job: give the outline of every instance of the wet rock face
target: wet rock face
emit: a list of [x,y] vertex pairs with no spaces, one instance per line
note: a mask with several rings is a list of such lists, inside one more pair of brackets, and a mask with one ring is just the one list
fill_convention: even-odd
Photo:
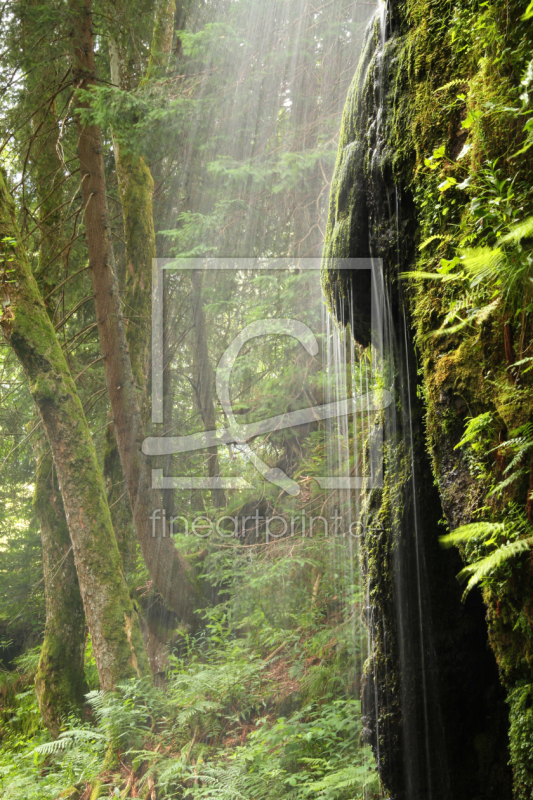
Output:
[[[439,438],[438,459],[434,459],[434,469],[437,477],[443,513],[451,530],[472,521],[472,510],[482,505],[483,489],[471,473],[468,461],[462,449],[455,449],[464,431],[464,418],[467,412],[463,399],[450,392],[442,392],[435,407],[435,422],[442,430],[446,429],[446,435]],[[453,423],[449,424],[451,416]]]
[[405,305],[399,274],[413,266],[418,222],[411,193],[415,154],[412,142],[402,138],[403,118],[408,110],[407,25],[396,20],[397,33],[382,47],[377,19],[369,28],[359,66],[346,103],[331,197],[324,257],[324,288],[340,320],[354,319],[353,337],[366,347],[372,337],[368,307],[368,286],[361,271],[336,271],[332,258],[377,257],[383,259],[383,278],[389,311],[385,326],[391,382],[395,393],[395,411],[386,419],[385,486],[368,497],[367,512],[382,523],[382,530],[366,530],[362,544],[362,564],[368,595],[367,620],[373,648],[364,677],[362,697],[364,732],[376,758],[380,776],[392,800],[510,800],[512,794],[507,745],[507,709],[494,658],[488,648],[484,606],[479,596],[472,596],[464,606],[455,576],[462,566],[458,553],[439,548],[440,521],[444,515],[453,528],[467,520],[478,499],[478,489],[462,452],[453,449],[461,437],[466,407],[455,387],[443,385],[436,408],[435,429],[441,426],[438,453],[429,463],[424,406],[417,396],[418,367],[409,315]]

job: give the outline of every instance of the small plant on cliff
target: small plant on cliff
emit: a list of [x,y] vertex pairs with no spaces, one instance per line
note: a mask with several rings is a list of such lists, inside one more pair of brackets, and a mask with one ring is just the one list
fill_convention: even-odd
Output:
[[[460,582],[468,581],[464,594],[464,598],[474,586],[484,583],[492,578],[514,558],[533,549],[533,531],[531,523],[533,498],[529,489],[525,513],[513,504],[508,507],[505,520],[500,522],[483,521],[461,526],[451,533],[440,538],[442,547],[460,546],[468,563],[457,577]],[[462,438],[455,449],[468,445],[476,458],[483,460],[495,453],[500,461],[507,456],[510,460],[503,469],[499,480],[494,482],[487,496],[502,495],[509,486],[526,477],[531,471],[530,461],[533,448],[533,423],[527,423],[510,432],[508,439],[492,447],[496,434],[496,426],[491,412],[485,412],[469,420]]]
[[[529,530],[524,520],[520,519],[504,523],[479,522],[469,524],[460,527],[450,534],[440,537],[442,547],[459,546],[463,548],[467,559],[472,556],[474,561],[461,570],[457,577],[460,583],[468,581],[463,596],[463,600],[476,585],[485,583],[506,566],[510,560],[530,550],[533,546],[533,533]],[[475,556],[484,551],[489,552],[481,558]],[[526,531],[530,534],[524,538]]]

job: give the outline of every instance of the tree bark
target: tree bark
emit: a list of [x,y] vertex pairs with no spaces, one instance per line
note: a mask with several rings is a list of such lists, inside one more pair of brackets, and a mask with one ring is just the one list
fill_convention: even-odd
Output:
[[34,509],[40,525],[43,551],[43,565],[46,605],[46,617],[45,634],[35,681],[36,692],[43,721],[54,738],[59,734],[62,717],[73,711],[79,711],[83,705],[85,694],[88,690],[84,673],[84,653],[86,633],[85,617],[68,526],[48,444],[44,439],[39,439],[35,450],[37,466],[34,499]]
[[[151,469],[147,458],[142,453],[143,432],[116,278],[107,204],[101,134],[98,126],[84,124],[78,114],[78,150],[82,179],[82,191],[85,210],[86,235],[101,350],[104,357],[104,369],[113,417],[114,429],[136,529],[145,561],[153,581],[168,606],[184,621],[190,623],[194,622],[197,600],[192,569],[167,535],[152,536],[152,511],[162,505],[159,494],[151,488]],[[73,75],[76,88],[87,89],[96,84],[94,49],[91,15],[91,0],[85,0],[81,6],[70,0],[74,18],[73,40]],[[77,111],[86,111],[89,105],[77,97],[75,102]]]
[[[123,295],[126,335],[140,410],[142,428],[146,430],[150,423],[150,411],[149,398],[151,297],[152,261],[156,254],[156,247],[152,201],[154,184],[148,163],[142,154],[121,149],[119,137],[113,130],[113,149],[120,199],[122,204],[125,248],[125,275]],[[155,588],[144,594],[140,601],[141,627],[150,665],[157,685],[163,682],[168,660],[168,641],[170,632],[176,625],[176,615],[166,608]],[[172,49],[175,7],[174,0],[165,0],[157,9],[149,62],[146,74],[141,83],[165,71]],[[109,39],[109,50],[111,81],[123,91],[131,90],[131,78],[126,67],[133,55],[124,38]],[[114,529],[120,528],[119,546],[124,552],[128,552],[128,542],[137,542],[128,500],[114,498],[111,504],[114,522],[119,517]],[[116,439],[110,425],[106,431],[106,455],[103,472],[110,487],[120,486],[123,476]],[[166,511],[166,518],[170,519],[174,512],[174,490],[168,489],[161,492],[161,505]],[[165,391],[164,402],[164,417],[167,428],[172,419],[172,397]],[[164,466],[165,474],[170,474],[172,457],[167,455]],[[171,386],[169,379],[164,386]]]
[[4,177],[0,174],[0,240],[2,244],[0,267],[0,283],[3,311],[0,323],[4,336],[13,348],[27,376],[30,392],[39,412],[53,453],[70,534],[79,583],[102,689],[111,689],[118,680],[148,674],[148,665],[136,613],[129,596],[122,572],[119,554],[94,445],[72,377],[21,244],[13,201],[6,188]]
[[120,462],[120,457],[116,441],[112,419],[108,419],[104,440],[103,474],[106,493],[118,547],[121,555],[124,574],[127,581],[136,568],[137,560],[137,544],[138,540],[133,522],[131,509]]
[[[150,338],[152,261],[156,254],[156,246],[152,200],[154,184],[148,163],[143,155],[130,151],[123,153],[118,137],[113,134],[113,147],[120,197],[122,205],[126,254],[126,270],[123,301],[126,311],[125,327],[133,374],[138,393],[142,422],[146,423],[148,418],[147,391],[150,360]],[[154,27],[146,76],[141,80],[141,84],[165,70],[172,50],[175,7],[175,0],[165,0],[159,6]],[[109,43],[111,82],[125,92],[131,89],[130,81],[125,64],[130,56],[126,49],[110,38]]]

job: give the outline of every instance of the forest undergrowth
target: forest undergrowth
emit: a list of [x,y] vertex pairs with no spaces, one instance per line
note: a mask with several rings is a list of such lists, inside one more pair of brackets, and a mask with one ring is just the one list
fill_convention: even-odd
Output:
[[[324,568],[324,540],[289,542],[294,557],[287,576],[286,541],[250,547],[254,554],[241,556],[241,573],[226,548],[209,556],[225,562],[238,577],[225,600],[205,612],[205,627],[196,637],[178,633],[163,686],[155,687],[150,680],[133,680],[118,685],[113,692],[100,692],[89,639],[85,661],[89,691],[83,717],[65,717],[59,737],[53,740],[42,724],[33,685],[39,658],[39,646],[16,659],[14,670],[1,672],[0,796],[8,798],[94,800],[98,797],[187,798],[319,798],[341,800],[377,797],[378,785],[369,750],[361,741],[360,668],[365,636],[361,628],[361,598],[359,586],[339,585],[338,575]],[[302,583],[301,608],[284,603],[283,582],[290,577],[292,586],[297,573]],[[243,616],[242,596],[256,599]]]

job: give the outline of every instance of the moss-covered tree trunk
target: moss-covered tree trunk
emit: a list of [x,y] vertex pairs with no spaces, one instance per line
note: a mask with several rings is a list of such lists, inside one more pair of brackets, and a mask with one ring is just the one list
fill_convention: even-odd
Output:
[[[78,114],[78,150],[81,172],[86,234],[101,349],[104,356],[104,368],[113,417],[114,429],[136,529],[145,561],[153,581],[168,606],[186,621],[193,621],[197,600],[191,567],[176,549],[172,540],[166,535],[153,537],[151,515],[154,507],[161,507],[160,497],[151,487],[151,467],[142,453],[143,430],[132,370],[115,270],[107,202],[101,134],[98,126],[84,123]],[[73,36],[73,75],[76,88],[87,89],[96,84],[94,49],[90,0],[84,0],[82,5],[70,0],[74,21]],[[78,112],[86,112],[89,106],[77,96],[76,105]]]
[[[156,254],[156,248],[152,200],[154,184],[147,160],[142,154],[121,147],[119,137],[113,133],[113,149],[123,217],[125,249],[125,272],[123,286],[123,302],[125,310],[125,328],[136,392],[140,408],[142,428],[146,430],[150,423],[150,410],[147,379],[150,372],[150,342],[152,261]],[[168,662],[167,642],[170,631],[177,624],[174,613],[165,608],[156,590],[143,595],[141,610],[141,626],[151,668],[157,680],[161,680]],[[119,544],[124,558],[128,558],[137,540],[128,499],[119,496],[124,480],[117,443],[112,426],[108,426],[106,433],[106,453],[104,472],[108,486],[113,494],[109,495]],[[174,0],[166,0],[156,8],[156,17],[147,72],[142,82],[165,72],[172,48],[175,6]],[[132,90],[131,70],[126,67],[133,55],[127,41],[119,36],[109,40],[111,82],[124,91]],[[166,509],[166,516],[169,520],[174,511],[173,490],[166,490],[161,493],[161,506]],[[168,428],[172,419],[172,399],[167,391],[164,398],[164,418]],[[170,464],[165,464],[165,473],[169,472]],[[164,385],[170,386],[168,379]]]
[[[86,635],[86,623],[67,522],[48,444],[43,436],[35,440],[36,474],[34,497],[34,506],[41,532],[46,610],[45,632],[35,684],[39,705],[44,723],[54,737],[58,735],[62,718],[71,711],[81,708],[87,688],[84,671],[84,647]],[[47,295],[61,280],[60,269],[65,259],[56,257],[63,249],[64,241],[62,208],[64,171],[56,149],[57,137],[57,119],[54,101],[48,88],[57,80],[56,65],[52,63],[38,72],[31,83],[32,95],[38,107],[32,119],[34,136],[30,150],[33,163],[38,204],[39,244],[38,273],[42,271],[43,288]]]
[[45,633],[35,683],[39,706],[43,720],[51,734],[55,737],[59,734],[62,716],[81,708],[87,688],[84,673],[84,651],[86,632],[85,617],[67,522],[50,451],[47,442],[39,440],[35,449],[37,465],[34,498],[34,509],[40,525],[43,551],[43,567],[46,603],[46,620]]
[[52,450],[72,543],[78,579],[102,688],[108,690],[119,680],[148,673],[148,666],[137,617],[128,593],[122,572],[120,558],[95,450],[80,400],[63,353],[30,269],[17,226],[14,203],[8,192],[3,175],[0,179],[0,239],[2,249],[0,264],[0,281],[3,310],[1,324],[4,336],[13,348],[27,376],[29,389],[40,415]]
[[[150,56],[147,73],[147,78],[151,78],[155,76],[158,71],[163,71],[167,68],[170,54],[172,50],[174,30],[174,21],[176,10],[176,5],[175,0],[164,0],[159,7],[155,22],[151,46]],[[179,10],[183,12],[183,8]]]
[[[154,184],[149,166],[144,156],[131,150],[123,151],[117,136],[113,136],[113,148],[121,203],[123,212],[126,266],[123,298],[126,309],[125,327],[133,375],[137,389],[143,423],[148,419],[147,392],[150,359],[150,338],[152,261],[156,254],[156,249],[152,199]],[[157,10],[149,62],[145,81],[155,76],[158,71],[164,71],[172,49],[175,4],[174,0],[165,0]],[[129,56],[127,49],[110,38],[109,43],[111,82],[125,91],[131,90],[131,78],[125,66]]]

